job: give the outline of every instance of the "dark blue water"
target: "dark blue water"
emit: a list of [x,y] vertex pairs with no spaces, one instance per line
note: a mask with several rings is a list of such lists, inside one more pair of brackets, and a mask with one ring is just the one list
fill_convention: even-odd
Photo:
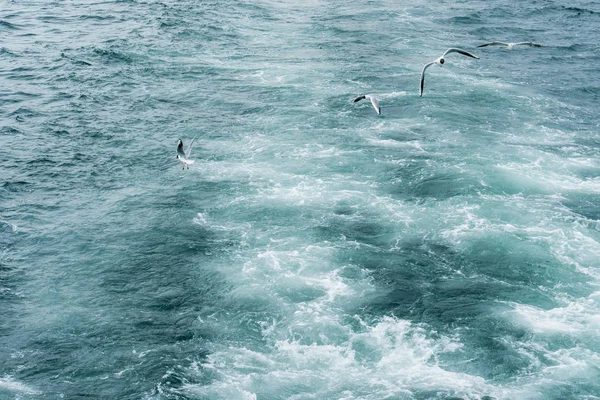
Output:
[[[592,399],[600,396],[600,165],[599,68],[600,6],[593,1],[538,1],[520,4],[503,0],[459,2],[356,2],[196,1],[24,2],[0,1],[0,399],[533,399]],[[451,53],[443,67],[428,68],[424,96],[418,97],[421,67],[451,46],[478,54],[479,61]],[[195,137],[191,169],[182,170],[174,152],[180,137],[187,146]],[[534,41],[544,47],[476,47],[492,41]],[[378,116],[367,101],[352,103],[357,96],[369,93],[378,96],[383,114]]]

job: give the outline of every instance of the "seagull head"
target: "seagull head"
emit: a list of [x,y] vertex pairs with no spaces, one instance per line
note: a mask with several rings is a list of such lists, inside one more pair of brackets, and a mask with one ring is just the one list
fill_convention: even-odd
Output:
[[441,66],[445,63],[445,59],[442,57],[438,58],[435,62],[437,64]]

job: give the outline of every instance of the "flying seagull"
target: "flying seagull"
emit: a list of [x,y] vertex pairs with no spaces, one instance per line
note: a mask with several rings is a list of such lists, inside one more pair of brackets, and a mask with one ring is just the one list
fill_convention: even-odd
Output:
[[381,109],[378,102],[377,98],[372,95],[368,94],[359,97],[354,100],[355,103],[359,101],[364,99],[368,99],[370,100],[373,107],[379,116],[380,114],[381,116]]
[[420,84],[420,97],[423,93],[424,85],[425,70],[433,64],[437,64],[441,66],[446,62],[444,57],[448,54],[456,52],[472,58],[479,59],[479,57],[472,54],[466,51],[456,48],[449,48],[442,56],[435,60],[426,64],[423,68],[421,75]]
[[193,143],[195,139],[194,140],[193,138],[188,147],[187,152],[184,151],[183,143],[181,139],[179,139],[177,149],[177,158],[182,164],[182,169],[186,169],[185,168],[189,169],[189,165],[193,164],[195,160],[190,160],[189,157],[191,153]]
[[530,42],[508,43],[495,41],[495,42],[486,43],[481,45],[477,46],[478,48],[490,46],[504,46],[508,48],[509,50],[514,48],[515,46],[520,45],[528,46],[533,47],[542,47],[542,45],[531,42]]

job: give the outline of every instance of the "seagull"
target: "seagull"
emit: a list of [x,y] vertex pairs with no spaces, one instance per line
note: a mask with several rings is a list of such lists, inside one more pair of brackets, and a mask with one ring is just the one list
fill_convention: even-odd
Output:
[[370,100],[373,107],[379,116],[380,114],[381,116],[381,109],[378,102],[377,98],[372,95],[368,94],[359,97],[354,100],[355,103],[359,101],[364,99],[368,99]]
[[420,86],[420,97],[422,97],[424,86],[425,70],[433,64],[437,64],[441,66],[446,62],[444,58],[447,54],[456,52],[472,58],[479,59],[479,57],[472,54],[466,51],[456,48],[449,48],[442,56],[435,60],[426,64],[423,68],[421,75]]
[[533,47],[542,47],[542,45],[531,42],[530,42],[508,43],[495,41],[477,46],[478,48],[490,46],[504,46],[508,48],[506,49],[512,50],[515,46],[520,45],[521,45]]
[[194,160],[190,160],[189,157],[191,153],[193,143],[195,139],[192,139],[189,146],[188,147],[187,152],[184,152],[184,150],[183,143],[181,139],[179,139],[177,149],[177,158],[182,164],[182,169],[186,169],[185,168],[189,169],[189,165],[194,163]]

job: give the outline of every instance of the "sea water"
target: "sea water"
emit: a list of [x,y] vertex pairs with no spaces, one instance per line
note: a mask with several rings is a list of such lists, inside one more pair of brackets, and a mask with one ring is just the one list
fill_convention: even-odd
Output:
[[[589,399],[600,398],[600,68],[600,5],[592,1],[319,1],[227,0],[27,1],[0,0],[0,399]],[[418,97],[421,68],[454,46],[479,55],[479,60],[450,53],[444,65],[427,69],[423,98]],[[192,168],[183,170],[175,155],[179,138],[187,147],[193,138]],[[497,40],[508,42],[532,41],[544,47],[476,47]],[[378,116],[367,100],[353,104],[354,97],[372,93],[379,99],[383,115]]]

